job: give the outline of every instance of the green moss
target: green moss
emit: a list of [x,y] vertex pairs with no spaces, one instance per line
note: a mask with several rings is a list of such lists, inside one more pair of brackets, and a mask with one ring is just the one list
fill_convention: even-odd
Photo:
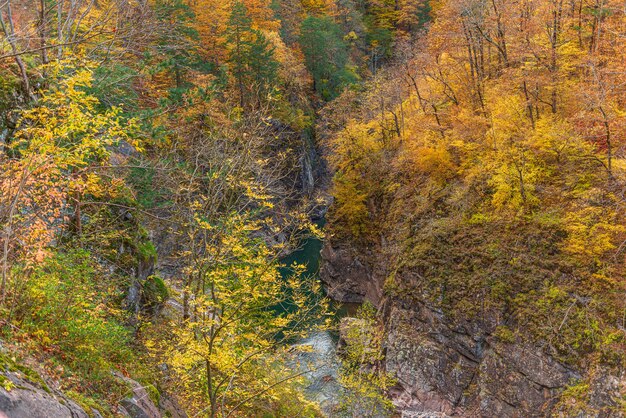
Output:
[[495,331],[493,335],[501,341],[507,343],[514,343],[515,341],[515,335],[514,333],[509,327],[505,326],[497,326]]
[[574,381],[563,390],[558,404],[565,413],[569,416],[582,415],[586,416],[589,411],[587,411],[590,386],[586,381]]
[[138,165],[145,165],[146,161],[134,161],[131,163],[138,164],[129,170],[126,182],[134,191],[132,199],[133,203],[145,208],[155,208],[161,206],[167,202],[169,191],[158,184],[157,172],[153,166],[148,165],[142,168]]
[[159,391],[156,386],[150,383],[142,383],[143,386],[150,398],[153,403],[158,406],[160,402],[161,395]]
[[7,355],[0,352],[0,368],[8,372],[12,372],[20,374],[30,381],[38,385],[47,392],[50,392],[49,388],[37,372],[25,366],[18,363]]
[[68,373],[77,373],[94,384],[101,385],[105,394],[109,391],[110,369],[120,364],[127,364],[135,357],[130,345],[132,335],[122,322],[124,317],[120,311],[103,309],[107,305],[113,308],[109,303],[109,296],[116,296],[113,292],[101,286],[101,272],[87,251],[74,251],[65,253],[57,252],[33,272],[24,299],[37,308],[26,312],[20,328],[30,336],[36,338],[37,343],[43,347],[54,347],[50,359],[59,362]]
[[100,399],[95,399],[80,393],[72,390],[65,391],[65,395],[71,399],[84,409],[91,417],[95,416],[94,411],[95,410],[102,414],[106,416],[113,416],[113,413],[111,407]]
[[152,306],[159,305],[165,303],[169,298],[169,291],[164,281],[161,277],[154,275],[147,278],[143,285],[144,298],[146,299],[147,305]]
[[15,386],[11,380],[10,380],[5,376],[0,374],[0,387],[4,388],[7,391],[9,391]]
[[570,397],[577,400],[581,401],[585,401],[589,393],[589,384],[583,381],[578,381],[568,386],[563,392],[562,397]]
[[470,225],[476,225],[485,224],[491,221],[491,217],[487,214],[479,213],[475,213],[468,219],[467,223]]
[[137,244],[136,246],[138,254],[145,260],[152,258],[156,259],[157,255],[156,246],[150,241],[144,241]]
[[397,295],[398,293],[399,288],[397,278],[396,276],[398,268],[396,267],[387,277],[384,282],[383,287],[383,291],[388,295]]

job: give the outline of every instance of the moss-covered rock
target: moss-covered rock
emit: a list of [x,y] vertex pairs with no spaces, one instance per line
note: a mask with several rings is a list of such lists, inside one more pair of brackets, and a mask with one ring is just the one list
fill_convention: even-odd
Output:
[[164,304],[169,299],[169,291],[163,279],[156,275],[151,275],[143,282],[142,293],[142,302],[145,308],[156,308]]

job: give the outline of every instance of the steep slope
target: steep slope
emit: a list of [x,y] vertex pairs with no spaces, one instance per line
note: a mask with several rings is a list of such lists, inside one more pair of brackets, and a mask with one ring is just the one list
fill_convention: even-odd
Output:
[[514,2],[432,1],[433,22],[421,40],[397,45],[395,64],[374,78],[364,94],[345,93],[327,111],[337,132],[328,139],[328,157],[335,171],[333,190],[335,201],[329,215],[331,236],[325,246],[322,276],[332,296],[344,301],[374,301],[386,326],[386,368],[399,377],[394,399],[406,411],[436,411],[459,416],[624,416],[625,293],[624,270],[624,126],[624,15],[619,2],[577,5],[560,1]]

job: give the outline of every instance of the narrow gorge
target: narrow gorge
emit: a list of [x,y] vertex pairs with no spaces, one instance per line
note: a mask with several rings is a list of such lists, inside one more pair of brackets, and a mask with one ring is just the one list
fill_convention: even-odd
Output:
[[626,8],[619,0],[0,0],[0,418],[265,418],[626,417]]

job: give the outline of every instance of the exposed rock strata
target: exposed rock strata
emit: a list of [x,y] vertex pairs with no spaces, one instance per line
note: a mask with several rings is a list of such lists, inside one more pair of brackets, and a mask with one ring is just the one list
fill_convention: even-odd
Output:
[[378,301],[382,297],[381,287],[374,276],[372,268],[369,264],[367,254],[360,253],[353,246],[327,240],[322,250],[322,258],[324,262],[321,266],[320,277],[325,286],[328,295],[335,300],[346,303],[361,303],[365,300]]
[[549,415],[558,400],[561,390],[573,380],[580,377],[575,371],[564,366],[534,347],[522,344],[502,343],[491,337],[484,339],[464,333],[460,330],[452,330],[445,324],[443,316],[424,306],[417,309],[393,306],[389,315],[390,321],[388,326],[386,366],[398,379],[398,385],[393,392],[397,406],[408,412],[437,412],[452,416],[519,417],[537,417]]
[[6,384],[6,388],[0,385],[0,418],[89,418],[89,416],[79,405],[60,394],[51,391],[25,379],[17,373],[11,372],[5,372],[0,375],[12,383]]
[[[100,411],[93,409],[87,413],[83,408],[59,391],[52,390],[42,383],[34,382],[18,371],[0,371],[1,382],[0,387],[0,418],[78,418],[101,417]],[[133,380],[117,375],[121,379],[127,382],[131,388],[129,396],[122,400],[118,406],[118,413],[132,418],[160,418],[165,417],[186,418],[187,416],[174,399],[170,398],[165,395],[161,396],[159,407],[157,407],[151,399],[145,387]]]
[[[368,300],[378,305],[386,323],[386,369],[397,377],[397,383],[390,393],[402,417],[523,417],[572,416],[559,402],[561,394],[565,388],[580,379],[590,382],[586,405],[576,416],[585,417],[621,417],[620,404],[626,391],[626,372],[613,370],[579,371],[558,362],[539,347],[517,341],[505,342],[491,335],[496,325],[490,318],[467,318],[465,323],[452,323],[444,313],[422,301],[386,297],[383,293],[383,282],[387,274],[383,269],[391,263],[379,252],[365,253],[347,243],[327,242],[322,254],[323,260],[321,276],[330,296],[342,302],[360,302]],[[407,276],[404,281],[414,280]],[[397,273],[410,275],[410,272]]]

